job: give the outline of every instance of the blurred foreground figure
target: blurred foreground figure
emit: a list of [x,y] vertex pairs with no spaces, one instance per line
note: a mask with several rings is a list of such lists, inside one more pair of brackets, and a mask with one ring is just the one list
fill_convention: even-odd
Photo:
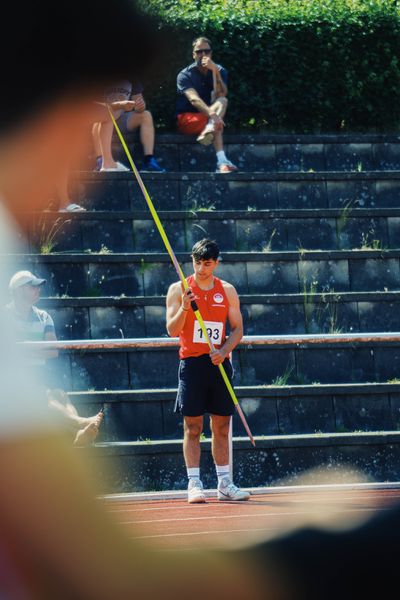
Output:
[[[225,592],[233,598],[257,598],[252,589],[251,576],[236,563],[231,573],[231,561],[202,556],[201,564],[188,556],[156,555],[128,539],[94,500],[94,487],[87,470],[65,440],[58,433],[51,419],[42,385],[26,374],[11,326],[2,310],[0,325],[0,597],[8,600],[43,599],[55,600],[157,598],[177,598],[188,589],[193,600],[211,596],[222,598]],[[106,87],[122,79],[141,76],[140,67],[149,58],[154,40],[146,23],[135,13],[133,1],[114,0],[105,11],[95,0],[60,0],[55,11],[53,1],[47,0],[37,3],[24,0],[7,8],[12,40],[3,35],[0,39],[1,56],[11,56],[2,69],[2,86],[13,93],[0,95],[0,255],[17,252],[17,221],[23,230],[29,225],[29,213],[43,209],[52,192],[65,178],[66,169],[86,155],[87,134],[93,121],[93,102]],[[98,60],[98,39],[105,39],[110,48],[118,47],[120,56],[117,62],[108,52]],[[12,267],[9,257],[0,263],[0,290],[5,290]],[[0,306],[7,304],[5,294],[0,291]]]

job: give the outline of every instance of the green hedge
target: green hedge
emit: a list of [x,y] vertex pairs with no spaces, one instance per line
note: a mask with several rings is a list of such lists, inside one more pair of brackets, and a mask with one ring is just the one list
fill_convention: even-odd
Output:
[[191,61],[191,40],[198,35],[205,35],[212,40],[215,60],[228,68],[230,76],[230,106],[227,120],[232,130],[290,131],[296,132],[375,131],[397,130],[400,119],[400,12],[396,1],[390,0],[145,0],[145,10],[155,18],[162,34],[159,52],[161,62],[157,76],[152,75],[146,83],[148,100],[159,127],[174,128],[175,77],[178,71]]

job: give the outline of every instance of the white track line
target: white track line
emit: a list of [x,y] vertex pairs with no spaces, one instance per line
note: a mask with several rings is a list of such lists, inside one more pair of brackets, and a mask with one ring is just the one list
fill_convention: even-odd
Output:
[[[123,508],[119,509],[114,507],[106,507],[107,512],[112,513],[138,513],[151,511],[180,510],[204,510],[208,507],[215,507],[238,506],[243,506],[243,502],[209,502],[197,507],[189,504],[171,504],[167,506],[155,506],[143,508]],[[321,498],[312,498],[296,499],[288,498],[287,503],[294,504],[315,503],[317,504],[321,502]],[[360,496],[341,496],[339,500],[341,502],[352,500],[356,500],[360,501],[368,499]],[[253,503],[250,498],[250,506],[255,507],[261,507],[263,504],[255,499]],[[382,495],[373,497],[373,499],[386,498],[389,500],[393,499],[393,496],[384,495]],[[400,501],[400,489],[399,491],[399,495],[394,497],[394,499],[398,498]],[[328,498],[330,500],[334,503],[334,499]],[[325,502],[327,499],[324,498]]]
[[[196,516],[165,519],[156,519],[136,521],[121,521],[121,525],[134,524],[149,524],[172,522],[197,521],[208,520],[237,519],[267,517],[309,515],[314,515],[314,511],[297,511],[293,512],[260,513],[251,514],[247,514],[225,515],[200,517]],[[378,512],[390,510],[390,508],[363,508],[345,509],[341,510],[338,508],[337,512],[343,513],[362,512]]]
[[217,502],[213,503],[209,502],[201,504],[199,504],[196,506],[187,502],[184,504],[175,504],[167,506],[155,506],[143,508],[131,508],[123,509],[111,508],[107,508],[107,512],[113,513],[136,512],[158,511],[173,510],[200,510],[204,510],[210,507],[225,507],[225,509],[228,504],[230,506],[239,505],[243,506],[243,502]]
[[276,531],[276,529],[243,529],[221,530],[205,531],[197,532],[177,533],[159,534],[133,537],[132,539],[151,539],[162,538],[179,537],[183,537],[205,535],[223,534],[225,535],[231,533],[240,533],[259,532],[264,533],[268,531]]
[[[361,483],[330,484],[297,485],[289,486],[282,486],[251,488],[242,488],[254,495],[264,495],[288,493],[314,492],[323,491],[362,490],[400,490],[400,482],[383,482]],[[166,492],[153,492],[114,494],[101,496],[101,499],[111,502],[158,501],[161,500],[174,500],[185,499],[187,495],[187,491],[170,491]],[[207,497],[212,497],[216,495],[216,490],[208,490],[205,492]]]
[[[209,530],[197,532],[178,532],[137,536],[132,536],[132,539],[143,539],[176,538],[184,537],[219,534],[242,533],[248,533],[259,532],[263,533],[281,531],[281,527],[277,526],[272,528],[253,528],[239,529]],[[344,511],[342,512],[376,512],[376,509],[355,509],[356,510]],[[385,511],[391,509],[377,509],[379,511]],[[282,516],[286,516],[289,513],[282,513]],[[302,513],[290,513],[293,515],[297,515]],[[193,520],[191,519],[181,519],[184,520]],[[275,516],[280,515],[277,512]],[[218,518],[225,518],[223,517],[215,517]],[[151,523],[155,521],[148,521]]]

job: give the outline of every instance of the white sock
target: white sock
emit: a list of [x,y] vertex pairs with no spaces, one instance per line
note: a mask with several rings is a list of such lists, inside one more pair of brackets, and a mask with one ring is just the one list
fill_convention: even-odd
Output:
[[216,154],[218,164],[220,164],[228,161],[228,160],[225,154],[224,150],[220,150],[222,151],[218,151]]
[[196,468],[187,468],[187,474],[189,481],[192,480],[200,480],[200,468],[198,467]]
[[222,480],[226,477],[230,477],[230,468],[229,463],[228,465],[222,466],[216,465],[216,471],[218,479],[218,484],[221,484]]

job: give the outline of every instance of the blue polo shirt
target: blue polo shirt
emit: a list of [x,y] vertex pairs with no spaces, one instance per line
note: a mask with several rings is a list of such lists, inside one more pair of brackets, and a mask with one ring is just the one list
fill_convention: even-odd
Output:
[[[196,61],[179,72],[177,79],[177,92],[176,115],[187,112],[199,112],[188,100],[184,92],[189,89],[195,89],[203,101],[209,106],[211,103],[211,97],[213,89],[213,77],[212,73],[209,69],[205,75],[198,69]],[[220,65],[217,65],[223,81],[227,86],[228,80],[228,73],[226,69]]]

